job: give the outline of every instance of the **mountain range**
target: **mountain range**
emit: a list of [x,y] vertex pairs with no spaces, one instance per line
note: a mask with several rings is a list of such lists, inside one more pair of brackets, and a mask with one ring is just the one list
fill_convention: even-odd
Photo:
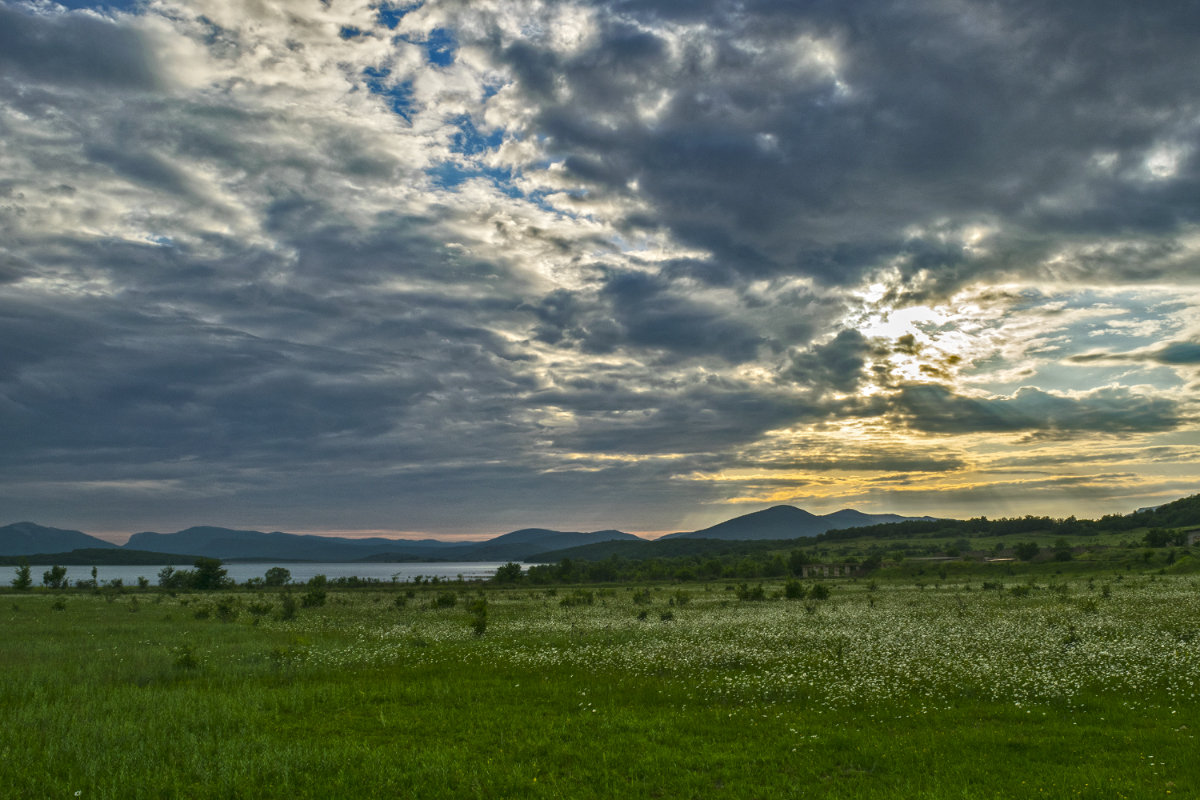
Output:
[[851,509],[844,509],[824,515],[815,515],[810,512],[788,505],[779,505],[764,510],[740,516],[701,530],[669,534],[663,538],[697,538],[737,540],[786,539],[815,536],[830,530],[850,528],[920,519],[925,521],[931,517],[908,517],[892,514],[868,514]]
[[[125,545],[119,546],[79,531],[50,528],[27,521],[0,527],[0,556],[13,556],[62,553],[86,547],[252,561],[418,561],[423,560],[486,561],[521,560],[529,556],[583,545],[620,540],[640,540],[636,535],[615,530],[576,532],[534,528],[516,530],[487,540],[452,542],[433,539],[401,540],[382,538],[359,539],[198,526],[172,533],[141,532],[133,534]],[[927,518],[904,517],[892,514],[868,514],[848,509],[821,516],[790,506],[778,506],[741,516],[701,530],[675,533],[663,538],[679,537],[734,540],[804,538],[835,529]]]

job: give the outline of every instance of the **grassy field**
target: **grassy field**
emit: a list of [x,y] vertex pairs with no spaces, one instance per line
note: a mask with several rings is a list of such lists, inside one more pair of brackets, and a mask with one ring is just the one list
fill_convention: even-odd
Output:
[[281,620],[281,594],[9,593],[0,598],[0,798],[559,797],[1102,798],[1200,795],[1200,580],[1191,575],[1111,574],[1006,578],[1002,586],[948,582],[922,586],[909,579],[829,581],[829,599],[782,599],[779,585],[766,584],[767,601],[739,600],[733,584],[486,589],[486,632],[476,588],[423,587],[410,597],[393,589],[331,592],[326,603]]

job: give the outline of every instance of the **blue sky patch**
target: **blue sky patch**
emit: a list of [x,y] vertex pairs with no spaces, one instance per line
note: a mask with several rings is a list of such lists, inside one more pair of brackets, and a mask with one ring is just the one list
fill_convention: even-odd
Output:
[[504,131],[498,128],[485,136],[479,132],[470,116],[462,115],[450,121],[460,129],[451,137],[451,151],[471,156],[499,147],[503,141]]
[[384,80],[392,74],[390,69],[367,67],[363,72],[367,89],[373,94],[380,95],[388,100],[390,109],[395,113],[410,122],[413,109],[412,97],[413,89],[411,81],[406,81],[396,84],[390,85]]
[[377,9],[377,16],[379,23],[390,29],[395,29],[403,17],[409,13],[422,7],[424,2],[417,2],[406,5],[400,5],[389,3],[383,3]]
[[453,63],[458,44],[456,38],[452,32],[443,28],[437,28],[431,31],[424,44],[429,62],[437,66],[448,66]]
[[466,167],[455,162],[446,161],[425,170],[436,186],[443,189],[455,189],[467,180],[477,178],[487,178],[504,194],[513,198],[521,197],[522,193],[511,183],[513,175],[512,170],[507,168]]

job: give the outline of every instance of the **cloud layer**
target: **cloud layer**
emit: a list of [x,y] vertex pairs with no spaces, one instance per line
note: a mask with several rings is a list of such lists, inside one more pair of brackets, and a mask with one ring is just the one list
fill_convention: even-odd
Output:
[[166,529],[195,522],[280,528],[495,533],[518,525],[667,531],[717,522],[737,504],[792,502],[820,512],[855,503],[873,512],[1082,514],[1125,510],[1195,488],[1200,346],[1200,91],[1188,69],[1197,14],[1184,3],[1131,11],[1125,4],[913,3],[430,2],[416,7],[358,2],[256,4],[155,0],[126,8],[0,2],[0,403],[0,499],[11,516],[92,530]]

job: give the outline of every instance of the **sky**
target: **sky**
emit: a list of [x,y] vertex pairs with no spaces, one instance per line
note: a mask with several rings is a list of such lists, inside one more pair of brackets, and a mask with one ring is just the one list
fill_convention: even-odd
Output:
[[109,536],[203,525],[351,535],[477,537],[528,526],[655,533],[693,529],[773,505],[962,517],[1123,513],[1200,491],[1200,5],[1185,2],[894,0],[783,2],[480,0],[399,4],[334,0],[152,0],[95,4],[0,1],[0,523],[27,520]]

